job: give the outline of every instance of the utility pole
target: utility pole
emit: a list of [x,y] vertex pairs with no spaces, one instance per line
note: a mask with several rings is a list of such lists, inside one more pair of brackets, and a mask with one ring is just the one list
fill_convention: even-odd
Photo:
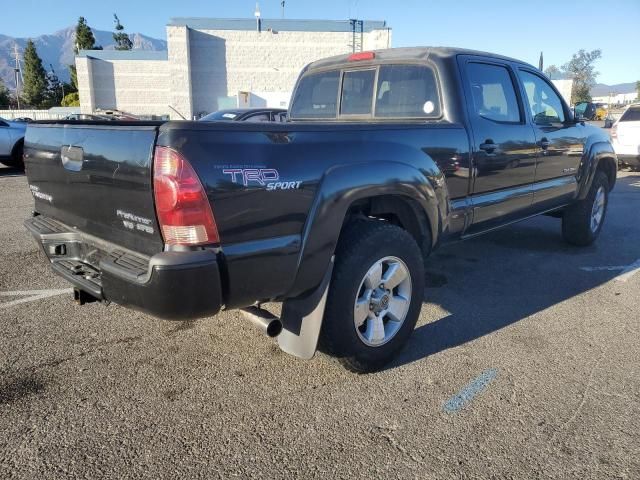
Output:
[[18,111],[20,108],[20,96],[19,81],[21,76],[20,61],[19,53],[17,44],[14,44],[14,49],[15,65],[14,70],[16,89],[16,96]]

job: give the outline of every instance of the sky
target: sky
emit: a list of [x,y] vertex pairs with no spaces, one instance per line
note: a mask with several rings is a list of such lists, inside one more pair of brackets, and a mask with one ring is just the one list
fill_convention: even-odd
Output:
[[[598,48],[602,50],[602,58],[597,64],[599,83],[613,84],[640,81],[640,0],[610,0],[606,2],[589,0],[380,0],[285,0],[285,18],[386,20],[392,31],[392,46],[448,46],[469,48],[497,53],[521,59],[537,66],[540,52],[544,52],[545,67],[551,64],[562,65],[579,49],[592,50]],[[54,32],[74,24],[80,15],[85,16],[90,26],[103,30],[113,30],[113,12],[117,13],[128,32],[137,32],[166,40],[165,25],[171,17],[252,17],[257,3],[253,0],[0,0],[1,23],[0,33],[14,37],[29,37]],[[263,18],[281,18],[281,0],[260,0],[259,5]]]

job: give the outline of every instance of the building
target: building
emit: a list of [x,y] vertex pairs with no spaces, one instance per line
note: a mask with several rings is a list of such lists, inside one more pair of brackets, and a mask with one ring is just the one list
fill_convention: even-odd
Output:
[[611,94],[602,96],[592,96],[592,102],[597,103],[603,103],[609,105],[625,105],[633,103],[638,100],[638,92],[626,93],[618,93],[612,92]]
[[554,85],[562,96],[567,104],[571,106],[571,100],[573,85],[573,79],[559,79],[557,80],[551,80]]
[[115,109],[141,115],[168,115],[174,119],[184,118],[190,119],[219,109],[242,106],[288,106],[289,98],[300,70],[308,63],[321,58],[356,51],[387,48],[391,46],[391,30],[384,21],[332,20],[268,20],[259,18],[251,19],[173,18],[167,26],[167,52],[95,50],[82,50],[76,58],[80,103],[83,114],[100,109]]

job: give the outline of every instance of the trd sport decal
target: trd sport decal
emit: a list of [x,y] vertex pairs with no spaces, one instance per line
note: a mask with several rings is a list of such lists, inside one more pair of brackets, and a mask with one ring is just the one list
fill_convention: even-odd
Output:
[[223,168],[222,173],[230,176],[233,183],[242,183],[244,186],[255,185],[265,186],[267,191],[278,190],[300,189],[301,181],[279,181],[280,177],[279,173],[276,169],[262,168]]

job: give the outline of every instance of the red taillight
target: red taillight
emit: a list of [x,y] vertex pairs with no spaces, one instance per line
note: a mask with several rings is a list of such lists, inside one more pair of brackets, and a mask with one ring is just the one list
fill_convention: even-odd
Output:
[[167,147],[156,147],[154,158],[154,194],[156,210],[165,243],[169,245],[195,245],[219,243],[219,237],[217,228],[207,196],[195,172],[187,160],[177,152]]
[[613,125],[610,132],[610,135],[612,139],[615,138],[617,138],[617,125]]
[[369,51],[367,52],[360,52],[349,55],[348,60],[349,61],[356,61],[371,60],[375,59],[375,52]]

